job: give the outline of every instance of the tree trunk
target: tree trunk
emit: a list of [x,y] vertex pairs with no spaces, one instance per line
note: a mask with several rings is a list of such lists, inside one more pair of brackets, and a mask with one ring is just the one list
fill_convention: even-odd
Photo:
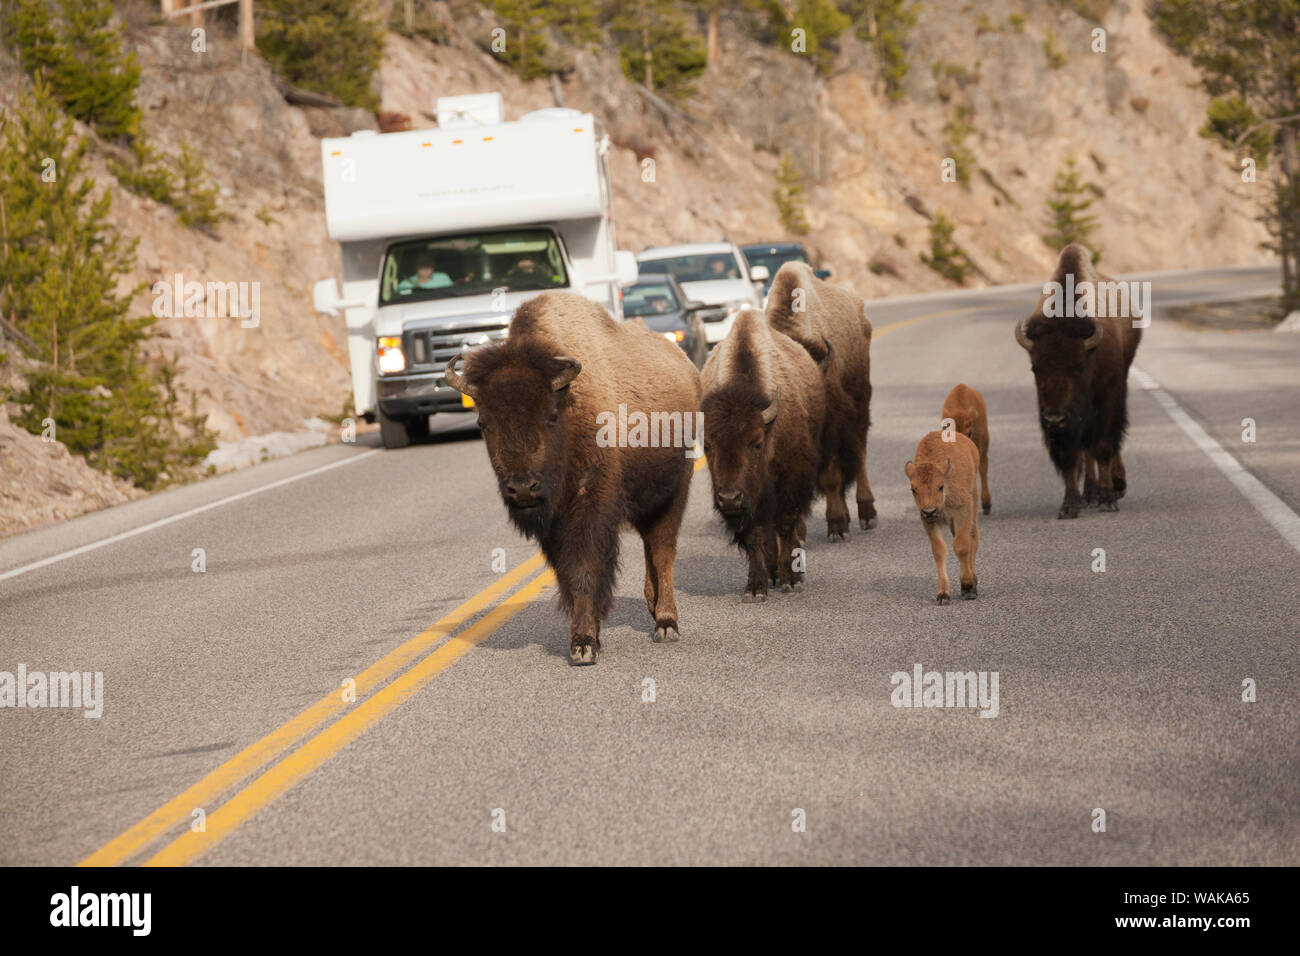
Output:
[[641,30],[644,62],[644,85],[649,89],[654,89],[653,76],[652,53],[649,28],[648,23],[643,25]]
[[720,56],[719,41],[719,25],[720,13],[718,7],[709,10],[707,18],[707,67],[715,66]]

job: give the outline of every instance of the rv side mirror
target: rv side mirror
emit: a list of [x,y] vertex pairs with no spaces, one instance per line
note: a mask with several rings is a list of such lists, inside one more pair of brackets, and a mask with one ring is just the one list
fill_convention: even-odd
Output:
[[751,280],[755,282],[765,282],[769,280],[770,276],[770,272],[766,265],[760,265],[751,266],[750,273]]
[[825,280],[830,278],[832,274],[832,270],[828,267],[823,267],[814,271],[814,274],[816,278]]
[[639,275],[639,267],[636,257],[632,252],[618,249],[615,253],[615,266],[618,283],[620,287],[629,285],[635,282]]
[[313,287],[313,302],[315,310],[319,313],[333,317],[339,315],[339,306],[340,296],[337,281],[333,278],[317,281]]

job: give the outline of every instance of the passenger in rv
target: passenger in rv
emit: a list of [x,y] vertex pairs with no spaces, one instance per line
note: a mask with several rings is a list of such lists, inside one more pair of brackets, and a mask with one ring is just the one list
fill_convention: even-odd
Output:
[[425,252],[416,259],[416,274],[401,281],[397,290],[399,294],[408,294],[417,289],[431,289],[449,286],[453,284],[451,278],[445,273],[436,271],[436,260],[432,253]]

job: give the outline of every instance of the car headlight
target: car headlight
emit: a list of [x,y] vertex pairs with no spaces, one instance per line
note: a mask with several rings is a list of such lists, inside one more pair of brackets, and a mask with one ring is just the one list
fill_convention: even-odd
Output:
[[682,330],[676,330],[674,331],[662,333],[665,338],[671,342],[678,343],[683,342],[686,333]]
[[729,315],[733,314],[744,308],[756,306],[752,299],[739,299],[727,302],[727,311]]
[[405,370],[405,358],[402,350],[400,337],[380,337],[377,342],[378,367],[381,374],[392,374],[401,372]]

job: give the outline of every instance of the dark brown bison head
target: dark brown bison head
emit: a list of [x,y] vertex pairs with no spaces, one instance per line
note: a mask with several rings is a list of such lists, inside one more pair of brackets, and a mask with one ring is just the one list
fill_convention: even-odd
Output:
[[556,499],[563,487],[568,455],[568,411],[573,404],[568,387],[582,369],[575,358],[548,354],[507,342],[482,347],[467,355],[463,374],[456,369],[460,356],[449,361],[445,374],[447,384],[473,399],[484,440],[511,521],[528,538],[544,536],[553,518]]
[[1092,404],[1090,364],[1094,349],[1100,344],[1104,331],[1102,324],[1091,317],[1046,317],[1039,308],[1030,318],[1017,323],[1016,340],[1029,354],[1032,371],[1035,377],[1040,423],[1045,434],[1055,439],[1080,434]]
[[752,514],[762,496],[772,452],[770,434],[780,406],[780,387],[771,396],[747,377],[739,376],[710,391],[702,402],[704,425],[704,449],[712,480],[714,505],[733,530]]

